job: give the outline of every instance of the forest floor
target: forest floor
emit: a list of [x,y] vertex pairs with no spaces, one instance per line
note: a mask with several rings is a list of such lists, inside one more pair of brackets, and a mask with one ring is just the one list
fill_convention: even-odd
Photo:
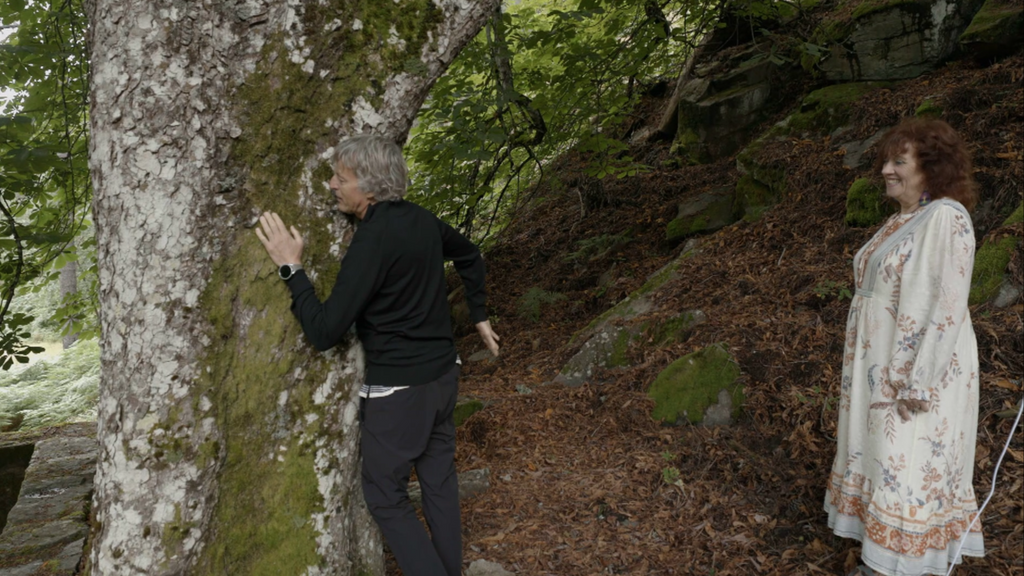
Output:
[[[664,347],[633,346],[628,368],[597,374],[599,383],[573,388],[549,383],[575,350],[568,342],[576,331],[644,283],[645,278],[680,253],[681,246],[664,241],[664,228],[681,198],[735,183],[739,176],[732,159],[597,183],[582,176],[585,159],[569,154],[553,170],[565,185],[559,192],[542,185],[488,252],[489,307],[503,346],[499,361],[466,364],[460,390],[487,403],[458,430],[457,469],[490,468],[492,489],[463,503],[465,558],[495,560],[514,573],[535,575],[680,574],[724,576],[846,574],[859,559],[859,543],[832,535],[822,509],[826,476],[832,462],[842,350],[853,254],[874,232],[844,225],[845,193],[853,180],[869,171],[844,169],[841,154],[826,137],[785,141],[767,152],[786,168],[789,194],[758,221],[738,223],[701,238],[697,255],[683,261],[681,279],[660,291],[664,310],[702,309],[709,318],[684,342]],[[986,68],[958,62],[921,78],[869,94],[856,105],[854,130],[864,138],[910,114],[927,95],[942,102],[945,118],[971,142],[982,197],[1002,210],[1020,203],[1024,178],[1024,59],[1018,56]],[[664,427],[652,421],[646,389],[661,370],[683,354],[724,341],[742,369],[746,400],[740,420],[726,427]],[[1013,421],[998,413],[1017,408],[1024,370],[1024,304],[998,310],[986,304],[971,308],[981,356],[982,390],[974,486],[980,501],[989,493],[993,470]],[[967,559],[956,575],[1005,576],[1024,574],[1024,442],[1018,430],[1001,469],[994,497],[982,517],[987,557]],[[534,286],[566,297],[542,308],[539,322],[517,316],[519,298]],[[574,257],[582,240],[619,233],[630,240],[592,260]],[[632,150],[635,159],[655,167],[669,157],[667,143]],[[982,236],[1024,235],[1022,225],[1001,229],[992,217],[974,222]],[[477,336],[464,331],[459,343],[463,359],[483,347]],[[1023,261],[1019,243],[1009,271],[1020,279]],[[601,274],[615,281],[599,289]]]

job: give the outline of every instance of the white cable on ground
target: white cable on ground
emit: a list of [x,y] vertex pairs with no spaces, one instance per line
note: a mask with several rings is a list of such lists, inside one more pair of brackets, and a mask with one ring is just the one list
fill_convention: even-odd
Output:
[[994,493],[996,484],[996,478],[1001,464],[1008,451],[1010,443],[1024,412],[1024,398],[1022,398],[1017,416],[1012,427],[1003,450],[996,464],[989,494],[969,525],[962,538],[946,576],[950,576],[957,565],[956,560],[960,558],[960,554],[967,538],[972,528],[991,499]]

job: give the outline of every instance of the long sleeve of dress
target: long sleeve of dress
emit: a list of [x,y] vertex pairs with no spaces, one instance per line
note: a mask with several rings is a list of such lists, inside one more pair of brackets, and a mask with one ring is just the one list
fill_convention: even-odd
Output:
[[888,380],[898,399],[934,400],[959,369],[958,360],[954,351],[960,330],[969,323],[968,298],[972,274],[975,244],[973,228],[969,216],[952,205],[941,205],[915,234],[913,250],[902,258],[898,302],[890,311],[897,322],[888,370]]

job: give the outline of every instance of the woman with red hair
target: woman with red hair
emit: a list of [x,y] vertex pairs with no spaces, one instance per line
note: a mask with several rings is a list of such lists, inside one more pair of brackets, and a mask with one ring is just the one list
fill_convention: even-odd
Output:
[[984,556],[981,526],[970,527],[978,508],[972,484],[978,413],[979,375],[977,345],[967,305],[976,243],[970,213],[977,199],[969,154],[961,137],[943,120],[908,119],[887,133],[880,143],[876,168],[885,180],[885,193],[901,207],[857,254],[854,261],[855,292],[848,318],[843,361],[836,455],[828,482],[824,506],[834,533],[862,541],[862,564],[850,576],[877,574],[891,576],[945,575],[951,563],[959,563],[961,555]]

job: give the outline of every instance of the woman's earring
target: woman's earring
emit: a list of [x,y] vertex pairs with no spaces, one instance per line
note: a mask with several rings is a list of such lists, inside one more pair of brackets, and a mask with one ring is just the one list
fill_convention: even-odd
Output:
[[919,205],[923,207],[932,201],[932,199],[928,191],[926,189],[922,194],[919,201]]

